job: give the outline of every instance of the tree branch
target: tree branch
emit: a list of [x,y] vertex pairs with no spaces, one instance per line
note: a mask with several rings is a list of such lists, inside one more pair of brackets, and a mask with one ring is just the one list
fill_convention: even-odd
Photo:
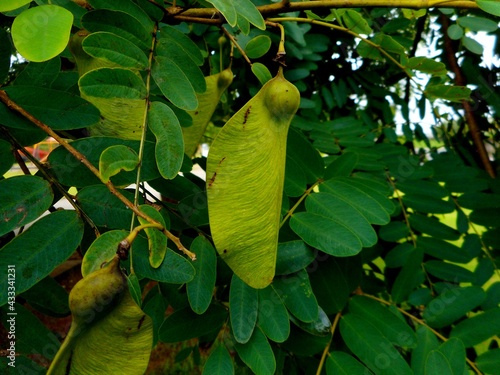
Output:
[[[495,178],[495,171],[488,155],[477,120],[470,102],[466,101],[462,101],[462,105],[464,109],[466,122],[467,122],[473,143],[476,148],[476,150],[486,172],[493,178]],[[466,86],[467,83],[465,78],[462,73],[461,69],[457,62],[456,56],[452,44],[451,40],[448,35],[447,32],[449,25],[449,20],[444,14],[441,18],[443,25],[444,47],[445,54],[451,69],[455,76],[455,83],[459,86]]]
[[[256,7],[264,17],[268,17],[282,13],[288,12],[309,10],[322,9],[351,8],[362,7],[374,7],[405,8],[420,9],[438,7],[469,9],[480,9],[475,1],[467,0],[315,0],[304,2],[296,2],[284,1]],[[165,9],[166,13],[170,18],[178,21],[195,22],[199,22],[217,25],[224,23],[225,21],[222,15],[214,8],[201,8],[181,9],[178,7],[170,7]]]

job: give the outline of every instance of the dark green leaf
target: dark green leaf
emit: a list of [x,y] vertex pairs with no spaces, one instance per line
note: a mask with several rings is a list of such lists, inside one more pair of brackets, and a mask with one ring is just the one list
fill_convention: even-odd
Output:
[[480,305],[486,299],[486,294],[481,288],[476,286],[466,287],[456,287],[450,286],[442,291],[439,296],[431,301],[424,311],[423,317],[429,326],[436,328],[441,328],[449,325],[457,320],[473,309]]
[[402,267],[407,261],[409,254],[411,254],[414,248],[414,246],[409,242],[404,242],[399,244],[389,251],[384,259],[387,267],[392,268]]
[[273,286],[269,285],[268,287],[258,290],[258,314],[257,325],[270,340],[281,343],[287,339],[290,333],[290,327],[289,316],[285,306],[278,294],[274,290]]
[[373,373],[370,371],[353,357],[345,352],[337,351],[332,351],[327,358],[326,363],[326,375],[369,375]]
[[450,337],[455,337],[461,339],[466,348],[476,345],[484,341],[493,336],[500,334],[500,308],[491,309],[467,319],[457,324],[451,331]]
[[[81,187],[100,183],[99,179],[91,172],[78,160],[62,147],[58,147],[49,154],[48,160],[56,176],[63,185]],[[97,168],[100,154],[107,148],[111,146],[120,144],[129,147],[138,153],[139,147],[139,142],[107,137],[93,137],[89,138],[83,138],[72,142],[72,146],[84,154],[91,163]],[[146,181],[160,177],[155,163],[154,152],[154,143],[146,140],[145,145],[143,159],[141,163],[141,180]],[[126,186],[136,182],[136,173],[132,172],[123,172],[118,175],[111,178],[111,181],[118,186]]]
[[176,106],[187,111],[196,109],[198,105],[198,101],[193,87],[187,76],[185,74],[174,61],[164,57],[156,57],[151,72],[153,78],[164,95]]
[[[9,86],[4,89],[12,100],[38,119],[56,130],[60,130],[75,129],[87,127],[95,123],[99,120],[99,111],[90,103],[80,97],[67,92],[32,86]],[[7,118],[3,118],[3,123],[7,126],[16,128],[25,129],[26,125],[21,125],[11,113]]]
[[189,302],[193,311],[199,314],[203,314],[210,304],[214,290],[216,278],[216,255],[215,250],[209,241],[204,236],[198,236],[192,243],[190,247],[191,251],[196,254],[197,259],[193,264],[196,272],[194,278],[186,285]]
[[236,341],[242,344],[247,343],[252,335],[257,320],[258,312],[258,291],[245,283],[235,275],[233,275],[231,282],[229,298],[231,325],[233,334]]
[[453,375],[462,375],[466,373],[466,355],[465,348],[462,342],[458,339],[454,338],[450,338],[450,339],[439,346],[438,351],[442,353],[449,362]]
[[465,16],[457,18],[456,22],[461,26],[476,32],[480,31],[491,32],[498,30],[498,23],[494,21],[487,18],[482,17],[470,16]]
[[16,78],[14,82],[15,85],[19,85],[36,86],[50,88],[57,76],[61,68],[61,60],[59,56],[44,62],[30,62],[20,74]]
[[417,344],[417,340],[414,332],[406,322],[402,320],[386,308],[379,303],[366,297],[360,296],[356,296],[349,302],[349,312],[361,318],[375,326],[393,345],[406,348],[414,348]]
[[176,311],[166,318],[160,327],[159,332],[159,340],[168,343],[183,341],[202,336],[213,331],[218,331],[227,317],[227,311],[222,306],[212,304],[203,315],[196,314],[188,307]]
[[286,194],[290,197],[298,197],[302,195],[305,191],[307,187],[306,177],[304,172],[300,165],[292,158],[288,155],[286,159],[285,170],[285,174],[284,189]]
[[164,259],[160,267],[156,268],[151,267],[149,260],[148,245],[146,239],[140,236],[138,236],[134,241],[132,250],[134,270],[139,278],[147,278],[158,281],[175,284],[182,284],[191,281],[195,275],[195,270],[191,263],[183,257],[171,249],[167,249]]
[[[149,260],[150,264],[153,268],[158,268],[162,263],[165,257],[167,250],[167,237],[163,232],[156,228],[145,228],[144,231],[147,237],[148,241]],[[168,228],[161,213],[151,205],[145,204],[139,206],[140,211],[144,213],[162,225],[163,228]],[[144,225],[149,223],[145,218],[138,217],[140,224]]]
[[99,171],[104,182],[108,182],[111,177],[122,171],[133,171],[139,165],[139,158],[136,152],[127,146],[121,145],[115,145],[107,148],[101,153],[99,161]]
[[450,363],[443,353],[436,350],[432,350],[428,355],[426,360],[425,369],[425,373],[430,375],[431,374],[450,375],[454,375]]
[[7,142],[1,139],[0,140],[0,175],[2,175],[6,172],[11,168],[15,161],[15,160],[11,147],[11,145]]
[[343,339],[351,351],[359,358],[373,371],[378,374],[395,374],[393,375],[413,374],[409,366],[398,351],[394,347],[389,340],[380,333],[375,326],[361,318],[352,314],[348,314],[343,316],[340,322],[340,331]]
[[207,375],[234,375],[234,367],[232,359],[228,351],[224,345],[218,345],[213,349],[204,366],[202,374]]
[[129,0],[121,1],[117,2],[110,0],[91,0],[87,2],[89,2],[94,9],[103,9],[116,10],[121,11],[127,13],[137,19],[143,26],[147,26],[147,29],[153,31],[154,22],[148,16],[138,5],[133,2]]
[[478,368],[484,373],[495,375],[500,375],[500,348],[490,349],[489,351],[485,352],[476,358],[475,362]]
[[154,102],[150,104],[148,115],[148,123],[157,140],[155,151],[157,166],[162,176],[166,179],[172,179],[176,176],[180,169],[183,161],[184,151],[184,142],[181,128],[177,117],[170,107],[160,102]]
[[3,84],[8,75],[11,62],[11,57],[12,49],[10,41],[9,36],[5,29],[1,27],[0,32],[0,84]]
[[99,9],[85,13],[82,18],[81,21],[85,29],[91,32],[110,32],[130,41],[140,48],[143,52],[148,53],[151,47],[152,33],[143,26],[149,27],[149,24],[143,24],[136,18],[130,14],[122,11],[117,11],[106,9]]
[[0,236],[28,223],[36,219],[50,207],[54,196],[49,183],[41,178],[34,176],[16,176],[4,180],[0,180],[0,201],[2,205],[0,209]]
[[436,181],[430,180],[405,180],[401,181],[397,181],[395,186],[406,194],[416,194],[425,195],[434,198],[439,199],[447,197],[450,193]]
[[418,328],[416,332],[417,336],[417,346],[413,351],[411,357],[411,365],[414,375],[424,375],[426,374],[425,370],[426,362],[428,356],[430,352],[437,349],[439,344],[437,339],[433,332],[426,326],[423,325]]
[[112,33],[106,32],[97,32],[89,35],[83,40],[82,45],[84,51],[93,57],[102,59],[125,68],[134,69],[146,69],[148,66],[148,59],[145,53],[137,46],[128,40]]
[[46,312],[60,316],[64,316],[69,314],[68,293],[60,284],[51,277],[49,275],[20,295],[23,298],[32,306],[39,311]]
[[235,349],[241,359],[255,374],[270,375],[274,374],[276,367],[275,357],[272,349],[266,337],[262,332],[259,327],[256,327],[248,343],[242,344],[235,342]]
[[300,212],[293,215],[290,220],[290,227],[309,245],[329,254],[337,256],[351,256],[361,252],[362,244],[360,238],[351,230],[342,224],[323,216],[307,212]]
[[[132,212],[114,195],[103,185],[94,185],[83,188],[77,193],[77,201],[81,207],[97,226],[112,229],[129,229],[132,218]],[[128,199],[133,201],[133,194],[127,191],[119,191]]]
[[314,261],[315,256],[314,252],[302,241],[296,240],[287,242],[279,243],[278,248],[276,267],[275,275],[284,275],[293,273],[307,267],[310,263]]
[[[31,227],[8,243],[0,251],[0,266],[6,271],[9,265],[15,265],[16,275],[16,292],[21,293],[27,290],[45,277],[72,254],[80,243],[83,235],[83,224],[76,211],[57,211],[35,222]],[[8,280],[6,276],[0,282],[0,286],[6,290]],[[0,299],[0,306],[7,302],[7,294],[3,293]]]
[[359,158],[358,154],[354,152],[349,152],[343,154],[339,157],[334,160],[327,168],[325,172],[325,179],[329,179],[335,177],[349,177],[358,162]]
[[282,276],[274,279],[272,285],[277,294],[283,299],[287,308],[295,317],[304,322],[314,322],[318,317],[318,305],[314,294],[312,290],[307,272],[303,270],[294,274],[286,276]]
[[439,239],[452,241],[456,240],[460,237],[460,233],[454,229],[443,223],[439,221],[439,219],[433,216],[430,217],[422,215],[415,214],[409,216],[409,221],[412,228],[422,233],[428,234],[432,237]]
[[467,249],[460,248],[450,243],[436,238],[428,237],[423,237],[421,236],[417,238],[417,246],[423,249],[425,253],[437,258],[453,262],[460,263],[467,263],[474,258],[468,253]]
[[416,70],[434,75],[441,75],[446,74],[447,71],[445,65],[442,63],[426,57],[411,57],[406,65],[407,68]]
[[463,267],[453,264],[442,261],[434,260],[430,260],[425,263],[425,268],[428,273],[443,280],[452,282],[456,283],[463,282],[474,282],[476,279],[474,273]]
[[394,302],[399,303],[403,302],[414,288],[420,284],[423,280],[424,276],[421,264],[423,260],[423,251],[420,249],[415,249],[409,255],[405,264],[393,284],[391,292]]
[[287,141],[287,156],[294,160],[301,168],[305,172],[307,183],[311,184],[315,182],[320,178],[323,177],[324,169],[324,162],[319,153],[303,135],[292,127],[289,130]]
[[352,291],[358,287],[361,281],[362,272],[361,256],[343,258],[329,257],[326,259],[318,257],[313,265],[308,268],[311,285],[319,304],[327,314],[332,314],[340,312],[345,306]]
[[82,276],[85,277],[91,273],[101,268],[102,264],[109,262],[114,257],[117,252],[120,242],[126,238],[129,232],[124,230],[112,230],[102,234],[94,240],[87,250],[83,259],[81,268]]
[[407,206],[412,208],[417,211],[424,213],[433,213],[442,214],[454,212],[455,206],[452,201],[447,201],[440,199],[436,199],[426,195],[420,194],[405,194],[402,198],[403,203]]
[[384,241],[395,242],[408,237],[410,233],[410,229],[406,223],[401,221],[393,221],[388,224],[380,228],[379,233],[380,238],[384,240]]
[[188,54],[191,60],[195,62],[198,66],[202,65],[204,61],[203,55],[197,45],[186,35],[182,32],[173,27],[167,25],[163,25],[160,30],[160,40],[165,38],[169,41],[174,42]]

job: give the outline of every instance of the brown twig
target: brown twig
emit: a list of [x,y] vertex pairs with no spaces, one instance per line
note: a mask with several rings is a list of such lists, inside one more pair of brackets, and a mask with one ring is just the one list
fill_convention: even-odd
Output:
[[[364,7],[377,7],[423,9],[437,7],[443,7],[467,9],[478,9],[478,5],[475,1],[467,0],[317,0],[302,2],[294,2],[287,0],[279,2],[256,7],[264,17],[270,17],[282,13],[298,11],[321,9],[351,8]],[[188,21],[209,24],[219,25],[225,22],[224,17],[214,8],[195,8],[179,10],[179,7],[170,7],[165,9],[165,11],[169,18],[179,21]]]
[[[152,218],[145,214],[122,194],[118,190],[111,181],[105,181],[103,180],[99,171],[81,152],[77,150],[55,132],[48,126],[36,118],[16,103],[10,99],[4,90],[0,90],[0,99],[7,107],[16,112],[17,112],[41,129],[47,134],[53,138],[63,147],[86,167],[105,184],[109,191],[121,201],[138,216],[155,225],[161,225]],[[182,245],[178,237],[174,236],[171,232],[164,228],[164,232],[178,247],[182,251],[192,258],[192,253]]]
[[[465,114],[465,118],[468,125],[471,137],[479,157],[487,173],[493,178],[495,178],[495,172],[488,155],[477,120],[470,102],[463,100],[462,104]],[[443,25],[444,47],[445,54],[451,69],[455,76],[455,83],[459,86],[466,86],[467,83],[461,69],[458,64],[452,42],[447,33],[449,25],[449,20],[446,15],[442,15],[441,20]]]

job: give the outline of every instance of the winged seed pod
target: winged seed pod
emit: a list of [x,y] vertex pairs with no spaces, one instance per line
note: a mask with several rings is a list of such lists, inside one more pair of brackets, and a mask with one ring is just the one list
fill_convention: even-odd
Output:
[[286,155],[286,142],[289,125],[299,106],[300,96],[298,89],[285,79],[280,67],[278,75],[266,83],[255,96],[228,121],[216,137],[210,148],[207,163],[207,187],[209,218],[213,240],[218,252],[237,276],[253,288],[263,288],[270,284],[274,276],[278,241]]
[[73,320],[68,334],[52,362],[46,375],[61,375],[72,374],[85,375],[122,373],[123,369],[127,368],[127,374],[134,375],[142,375],[146,370],[152,346],[153,335],[151,319],[146,315],[134,301],[129,292],[127,281],[120,268],[119,257],[115,256],[108,264],[86,276],[75,285],[70,293],[69,304]]
[[209,122],[218,104],[223,93],[233,81],[233,74],[230,68],[227,68],[219,73],[205,77],[206,85],[206,91],[198,96],[198,108],[192,111],[188,111],[188,113],[192,118],[192,126],[182,128],[184,138],[185,152],[190,156],[194,154]]

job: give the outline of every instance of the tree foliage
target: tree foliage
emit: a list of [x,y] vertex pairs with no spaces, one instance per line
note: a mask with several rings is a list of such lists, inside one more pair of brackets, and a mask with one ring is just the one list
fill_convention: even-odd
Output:
[[[499,2],[490,0],[437,2],[360,0],[348,5],[334,1],[289,2],[209,0],[205,2],[149,0],[28,1],[6,0],[0,6],[0,167],[4,176],[0,181],[0,308],[11,357],[2,357],[0,364],[10,373],[44,373],[55,357],[50,373],[105,373],[123,365],[135,372],[227,374],[237,373],[414,374],[500,374],[500,292],[499,270],[500,228],[499,138],[498,43],[494,47],[492,61],[486,61],[482,35],[498,36]],[[96,303],[81,333],[74,327],[58,355],[59,339],[39,318],[68,320],[71,299],[54,272],[76,260],[87,283],[117,254],[126,280],[126,296]],[[151,350],[181,342],[175,363],[148,365]],[[301,94],[297,112],[288,95],[268,89],[275,76],[295,86]],[[41,163],[26,148],[50,136],[60,145]],[[12,176],[8,171],[14,163],[20,164],[25,176]],[[16,313],[17,326],[8,325],[9,314]],[[56,209],[62,198],[71,208]]]

